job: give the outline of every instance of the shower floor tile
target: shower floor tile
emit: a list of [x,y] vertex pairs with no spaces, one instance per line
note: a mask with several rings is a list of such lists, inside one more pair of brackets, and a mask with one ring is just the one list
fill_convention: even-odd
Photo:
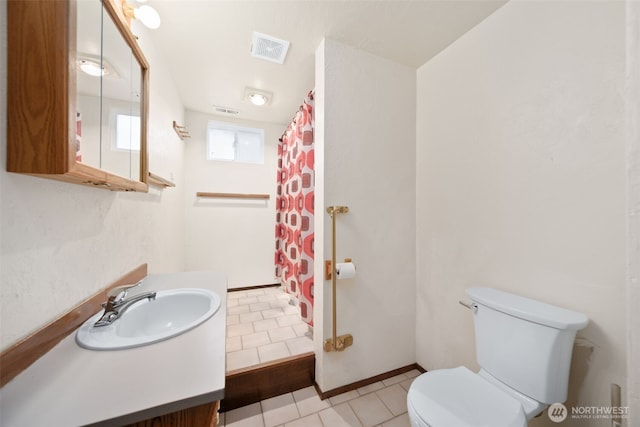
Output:
[[280,287],[271,287],[240,291],[230,291],[227,295],[227,353],[226,372],[240,369],[286,357],[293,356],[313,351],[313,345],[311,329],[300,317],[298,308],[289,304],[290,297]]

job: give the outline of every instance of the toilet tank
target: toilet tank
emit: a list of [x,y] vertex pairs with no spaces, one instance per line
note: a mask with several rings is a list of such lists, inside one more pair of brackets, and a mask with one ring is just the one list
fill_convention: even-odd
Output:
[[477,306],[474,315],[474,320],[476,339],[477,361],[482,368],[501,382],[535,400],[547,404],[565,402],[567,395],[568,381],[573,344],[577,331],[585,327],[589,321],[586,315],[488,287],[469,288],[466,293]]

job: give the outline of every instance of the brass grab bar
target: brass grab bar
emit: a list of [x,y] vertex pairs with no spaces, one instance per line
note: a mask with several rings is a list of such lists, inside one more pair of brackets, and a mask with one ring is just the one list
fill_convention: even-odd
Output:
[[336,293],[336,280],[337,276],[336,271],[336,237],[335,216],[339,213],[348,213],[350,209],[346,206],[331,206],[327,208],[327,212],[331,217],[332,228],[331,235],[332,244],[331,251],[331,271],[332,293],[332,338],[326,340],[325,339],[323,349],[328,352],[335,351],[342,351],[353,344],[353,336],[348,334],[337,336]]

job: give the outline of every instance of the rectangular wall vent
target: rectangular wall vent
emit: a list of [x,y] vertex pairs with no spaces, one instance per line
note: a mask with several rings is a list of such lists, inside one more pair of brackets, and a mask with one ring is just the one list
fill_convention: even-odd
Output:
[[254,57],[278,63],[283,64],[287,53],[290,42],[259,33],[255,32],[253,34],[251,50],[251,55]]
[[217,105],[212,105],[212,106],[216,112],[221,113],[237,115],[239,112],[240,111],[231,108]]

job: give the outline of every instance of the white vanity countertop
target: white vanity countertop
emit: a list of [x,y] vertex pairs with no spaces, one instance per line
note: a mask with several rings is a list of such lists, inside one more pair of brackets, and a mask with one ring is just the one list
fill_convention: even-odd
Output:
[[168,340],[142,347],[111,351],[94,351],[81,348],[75,343],[75,331],[0,390],[0,426],[5,427],[64,427],[88,425],[121,425],[190,407],[220,400],[224,397],[225,377],[225,352],[227,280],[225,274],[208,272],[179,273],[148,275],[132,295],[140,292],[184,288],[206,288],[220,295],[221,304],[217,313],[207,321],[193,329]]

